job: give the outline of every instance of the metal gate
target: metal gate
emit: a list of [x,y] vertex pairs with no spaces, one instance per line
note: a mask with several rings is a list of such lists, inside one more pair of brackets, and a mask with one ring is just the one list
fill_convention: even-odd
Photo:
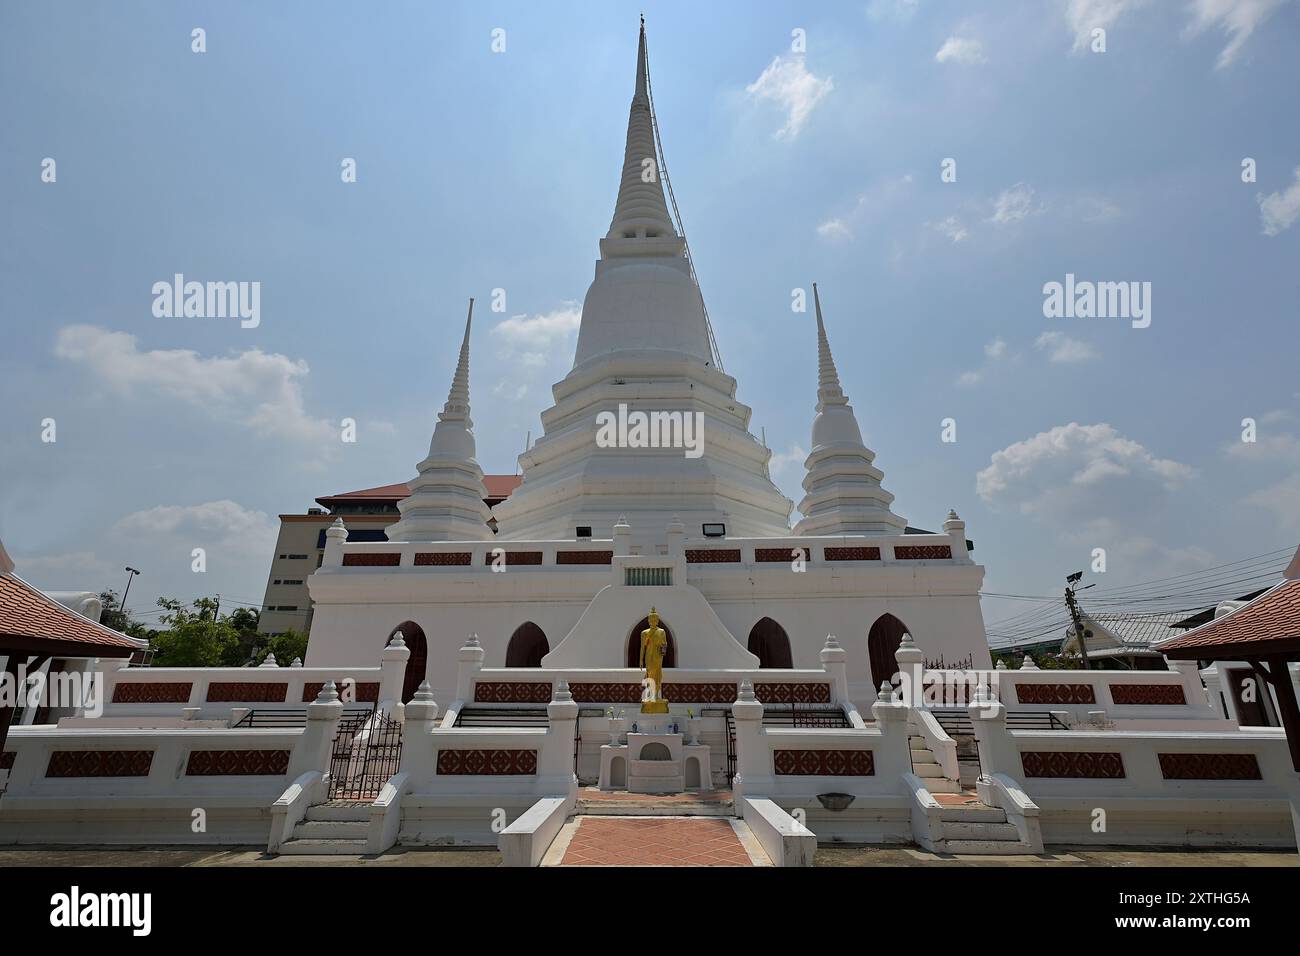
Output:
[[402,744],[402,725],[379,710],[355,714],[346,714],[341,718],[332,748],[328,800],[373,800],[387,782],[399,770]]

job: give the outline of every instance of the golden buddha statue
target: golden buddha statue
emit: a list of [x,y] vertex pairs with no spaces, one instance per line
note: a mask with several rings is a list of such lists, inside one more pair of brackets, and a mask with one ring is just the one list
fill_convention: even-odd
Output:
[[648,627],[641,632],[639,666],[643,668],[645,673],[644,692],[640,709],[642,713],[669,713],[669,702],[662,696],[662,674],[663,660],[667,650],[667,634],[659,625],[659,616],[652,606],[648,616]]

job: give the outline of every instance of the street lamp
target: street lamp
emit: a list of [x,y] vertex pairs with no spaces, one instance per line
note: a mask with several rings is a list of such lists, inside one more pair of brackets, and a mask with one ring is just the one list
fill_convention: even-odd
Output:
[[129,590],[133,577],[141,573],[139,570],[127,565],[124,570],[129,572],[126,586],[120,606],[120,610],[125,622],[126,616],[126,603]]

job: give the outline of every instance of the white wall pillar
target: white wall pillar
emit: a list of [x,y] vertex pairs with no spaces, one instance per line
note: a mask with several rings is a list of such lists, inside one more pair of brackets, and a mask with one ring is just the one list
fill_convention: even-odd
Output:
[[732,706],[736,738],[736,772],[733,782],[734,798],[738,806],[744,796],[761,796],[772,783],[773,770],[770,749],[762,723],[764,705],[756,699],[752,683],[746,680],[741,683],[737,699]]
[[577,781],[574,765],[574,750],[579,706],[573,699],[567,681],[559,680],[555,686],[552,699],[547,708],[549,727],[538,760],[538,788],[540,793],[549,796],[562,796],[577,798]]
[[625,516],[621,516],[613,528],[613,552],[615,557],[631,555],[631,528]]
[[908,718],[910,710],[909,704],[899,699],[887,683],[882,682],[877,700],[872,706],[872,713],[882,737],[881,745],[876,755],[874,771],[878,777],[888,780],[899,780],[903,774],[912,772],[910,751]]
[[835,704],[843,706],[849,703],[846,660],[847,654],[834,635],[828,634],[824,646],[819,655],[823,668],[830,678],[832,699]]
[[474,687],[475,677],[483,665],[485,653],[480,644],[477,634],[471,634],[464,645],[458,650],[458,664],[456,690],[456,699],[465,703],[472,703],[474,699]]
[[317,697],[307,708],[307,722],[303,733],[291,755],[288,776],[292,780],[309,771],[329,772],[332,746],[343,710],[335,683],[331,680],[325,683]]
[[976,688],[976,697],[967,706],[977,741],[982,773],[986,775],[1001,773],[1018,780],[1024,775],[1018,748],[1007,732],[1006,721],[1007,707],[1000,701],[988,699],[982,686]]
[[403,636],[399,630],[394,633],[389,643],[381,652],[381,679],[379,697],[381,708],[387,712],[394,712],[400,704],[405,678],[406,666],[410,656],[410,650],[405,644]]
[[435,774],[436,749],[433,732],[438,723],[438,707],[427,680],[422,682],[412,700],[405,705],[405,715],[403,729],[403,743],[400,767],[401,772],[406,773],[414,786],[425,786]]
[[1202,682],[1197,662],[1193,660],[1169,661],[1171,669],[1180,675],[1183,686],[1185,699],[1188,705],[1209,711],[1205,716],[1212,717],[1218,717],[1220,712],[1216,704],[1211,698],[1205,686]]
[[341,517],[335,519],[334,523],[325,531],[326,541],[322,563],[322,567],[338,567],[342,565],[344,546],[347,536],[347,531]]
[[895,655],[899,675],[903,678],[899,688],[900,698],[903,705],[908,708],[921,706],[924,701],[925,658],[923,653],[915,643],[910,633],[905,632]]

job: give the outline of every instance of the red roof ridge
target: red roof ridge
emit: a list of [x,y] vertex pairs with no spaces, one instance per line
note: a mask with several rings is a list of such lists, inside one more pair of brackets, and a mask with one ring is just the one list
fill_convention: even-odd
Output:
[[[76,641],[135,649],[148,647],[148,640],[131,637],[92,620],[52,598],[13,571],[0,574],[0,592],[6,600],[0,602],[0,633],[21,637]],[[29,616],[33,610],[44,611],[44,620]],[[31,607],[32,601],[44,606],[38,610]]]

